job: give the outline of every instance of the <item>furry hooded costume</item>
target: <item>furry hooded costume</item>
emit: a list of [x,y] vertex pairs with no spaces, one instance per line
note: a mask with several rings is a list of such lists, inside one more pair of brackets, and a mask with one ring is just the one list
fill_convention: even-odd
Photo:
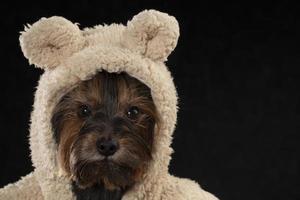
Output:
[[127,200],[214,200],[218,198],[205,191],[194,181],[175,177],[168,173],[168,167],[173,149],[170,146],[177,116],[177,93],[170,73],[164,62],[176,46],[179,35],[179,27],[175,18],[166,14],[153,10],[146,10],[133,17],[126,26],[118,24],[104,25],[99,25],[92,28],[79,29],[77,25],[61,17],[42,18],[31,26],[25,27],[25,31],[21,33],[20,42],[23,53],[30,63],[45,70],[40,79],[35,96],[33,110],[31,115],[30,138],[31,155],[34,168],[33,172],[24,177],[16,183],[8,185],[0,190],[0,200],[12,200],[16,199],[29,200],[69,200],[74,199],[71,189],[70,180],[61,170],[56,158],[57,146],[54,139],[50,121],[53,109],[61,97],[73,88],[81,81],[89,79],[98,72],[102,70],[117,73],[125,71],[145,84],[150,88],[153,99],[161,118],[161,126],[159,130],[154,132],[153,159],[150,163],[147,171],[140,182],[136,183],[130,190],[126,192],[122,199]]

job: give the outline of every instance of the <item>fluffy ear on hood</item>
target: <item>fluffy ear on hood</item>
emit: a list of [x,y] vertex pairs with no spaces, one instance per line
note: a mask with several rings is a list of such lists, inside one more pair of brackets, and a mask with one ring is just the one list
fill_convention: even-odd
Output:
[[168,14],[153,10],[145,10],[133,17],[133,19],[127,23],[127,26],[124,32],[124,45],[131,50],[141,54],[155,61],[166,61],[168,56],[174,49],[176,47],[179,35],[179,26],[177,20],[173,17],[168,15]]
[[76,52],[83,48],[85,41],[81,31],[77,25],[73,23],[62,17],[55,16],[48,18],[42,18],[38,21],[32,25],[25,26],[25,31],[21,32],[20,38],[20,44],[25,57],[28,59],[30,64],[33,64],[40,68],[45,69],[49,69],[54,68],[60,64],[64,60],[71,55]]

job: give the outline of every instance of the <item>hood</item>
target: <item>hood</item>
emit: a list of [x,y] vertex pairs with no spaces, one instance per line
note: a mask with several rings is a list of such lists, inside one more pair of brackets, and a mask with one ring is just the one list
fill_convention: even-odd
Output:
[[146,10],[133,17],[126,26],[121,24],[101,25],[80,30],[76,23],[71,22],[62,17],[55,16],[41,19],[32,25],[25,26],[25,31],[21,32],[20,41],[22,50],[29,63],[45,70],[40,78],[35,95],[33,110],[31,115],[30,134],[30,141],[31,155],[38,181],[45,199],[52,199],[53,191],[58,191],[61,196],[72,198],[70,181],[62,171],[57,161],[57,145],[54,139],[51,124],[52,111],[61,97],[82,81],[90,79],[98,72],[103,70],[113,73],[125,72],[139,80],[150,88],[152,96],[161,120],[160,129],[156,129],[154,135],[153,158],[148,169],[141,182],[137,183],[125,196],[135,199],[141,194],[134,191],[159,191],[157,184],[150,184],[159,180],[163,181],[167,173],[172,151],[170,146],[177,116],[177,95],[171,74],[164,62],[176,46],[179,35],[179,27],[175,18],[166,14],[153,10]]

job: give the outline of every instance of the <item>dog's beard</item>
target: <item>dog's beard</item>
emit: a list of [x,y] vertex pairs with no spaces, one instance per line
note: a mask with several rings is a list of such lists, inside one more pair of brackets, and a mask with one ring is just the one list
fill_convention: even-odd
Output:
[[145,169],[147,165],[147,161],[151,159],[151,151],[141,143],[137,143],[136,140],[129,138],[123,138],[119,140],[120,148],[114,155],[107,157],[100,155],[95,148],[91,147],[89,140],[94,136],[90,134],[79,138],[74,144],[71,149],[69,164],[70,162],[70,171],[78,186],[82,188],[86,188],[96,184],[104,184],[105,188],[112,190],[118,188],[125,188],[133,184],[137,180],[138,180]]

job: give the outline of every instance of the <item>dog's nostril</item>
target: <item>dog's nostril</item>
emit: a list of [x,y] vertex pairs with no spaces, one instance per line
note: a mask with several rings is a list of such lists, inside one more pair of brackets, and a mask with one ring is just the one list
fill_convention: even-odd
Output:
[[104,150],[105,148],[105,147],[102,143],[99,148],[101,149],[99,150]]
[[117,142],[113,140],[101,140],[103,141],[98,140],[96,146],[97,144],[97,148],[99,152],[99,153],[105,156],[109,156],[114,154],[117,150],[118,146]]
[[111,146],[109,150],[110,151],[114,151],[115,150],[115,146]]

